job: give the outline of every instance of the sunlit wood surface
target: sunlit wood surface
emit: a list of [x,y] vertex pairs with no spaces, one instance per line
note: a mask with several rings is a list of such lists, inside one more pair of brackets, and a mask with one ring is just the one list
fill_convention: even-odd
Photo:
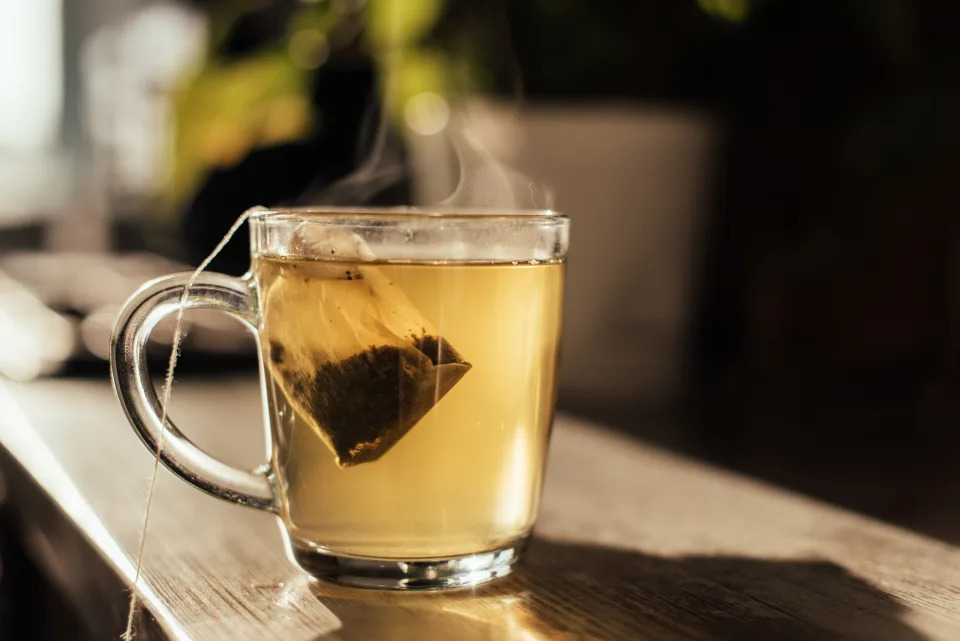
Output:
[[[161,470],[140,582],[145,608],[138,618],[139,639],[336,641],[608,639],[638,641],[825,641],[847,639],[870,641],[960,640],[960,549],[664,452],[588,424],[562,417],[558,418],[538,531],[523,569],[507,579],[473,590],[420,594],[365,591],[307,581],[285,557],[274,517],[212,499]],[[104,638],[116,638],[122,627],[152,460],[129,427],[106,382],[48,381],[28,384],[0,383],[0,464],[31,553]],[[213,383],[183,382],[174,387],[171,414],[199,444],[230,462],[254,466],[263,455],[257,385],[247,379]]]

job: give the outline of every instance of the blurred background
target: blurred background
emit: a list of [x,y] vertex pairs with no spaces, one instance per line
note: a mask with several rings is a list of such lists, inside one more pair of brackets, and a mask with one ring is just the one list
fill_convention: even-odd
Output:
[[[960,201],[960,40],[956,36],[960,4],[930,0],[638,0],[628,3],[540,0],[485,3],[444,0],[0,0],[0,375],[19,380],[48,376],[107,377],[106,340],[119,304],[145,279],[201,262],[240,213],[253,204],[437,204],[467,179],[478,184],[478,204],[526,208],[553,206],[574,219],[559,408],[606,423],[654,443],[958,544],[960,535],[960,230],[956,211]],[[250,375],[256,362],[243,330],[216,317],[194,319],[180,372],[183,377]],[[16,537],[0,524],[0,634],[16,614],[59,607],[17,549]],[[248,252],[243,234],[213,264],[220,271],[243,273]],[[488,189],[482,179],[490,167],[511,172],[505,194]],[[463,151],[457,140],[484,141]]]

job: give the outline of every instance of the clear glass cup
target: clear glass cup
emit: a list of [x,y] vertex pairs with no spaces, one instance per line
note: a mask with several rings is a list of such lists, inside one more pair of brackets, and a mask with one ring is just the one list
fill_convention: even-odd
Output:
[[[261,211],[250,216],[251,269],[242,279],[215,273],[203,273],[184,298],[185,309],[218,309],[239,319],[255,334],[260,352],[262,390],[269,433],[269,462],[254,470],[236,470],[199,449],[168,420],[160,461],[184,480],[221,499],[273,512],[282,520],[291,559],[312,575],[358,586],[402,589],[454,587],[479,583],[509,573],[530,535],[537,511],[554,408],[565,264],[569,233],[569,219],[549,211],[496,211],[326,208]],[[127,302],[117,321],[110,354],[114,386],[129,420],[148,448],[155,452],[162,429],[160,404],[148,373],[144,346],[157,323],[178,310],[189,273],[149,282]]]

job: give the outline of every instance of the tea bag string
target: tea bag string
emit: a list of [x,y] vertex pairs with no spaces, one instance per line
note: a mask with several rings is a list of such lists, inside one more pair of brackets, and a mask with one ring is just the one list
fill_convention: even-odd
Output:
[[137,589],[141,573],[143,557],[155,486],[157,479],[167,426],[168,407],[171,395],[175,367],[178,359],[183,336],[182,325],[186,303],[191,289],[200,275],[227,244],[251,214],[265,209],[257,206],[243,212],[233,224],[215,248],[193,272],[185,285],[179,301],[179,307],[176,315],[175,326],[161,400],[161,429],[147,495],[145,511],[140,533],[135,574],[130,596],[126,626],[122,639],[126,641],[132,641],[134,616],[137,603]]

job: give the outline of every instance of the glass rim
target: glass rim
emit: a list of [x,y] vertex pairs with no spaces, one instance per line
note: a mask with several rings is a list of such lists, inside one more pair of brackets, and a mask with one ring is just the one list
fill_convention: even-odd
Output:
[[346,216],[353,220],[398,222],[420,220],[439,220],[465,222],[518,222],[534,224],[548,224],[563,225],[569,223],[569,216],[550,209],[521,209],[430,206],[426,207],[402,206],[302,206],[300,207],[272,207],[251,212],[249,220],[262,222],[275,221],[282,222],[344,224]]

